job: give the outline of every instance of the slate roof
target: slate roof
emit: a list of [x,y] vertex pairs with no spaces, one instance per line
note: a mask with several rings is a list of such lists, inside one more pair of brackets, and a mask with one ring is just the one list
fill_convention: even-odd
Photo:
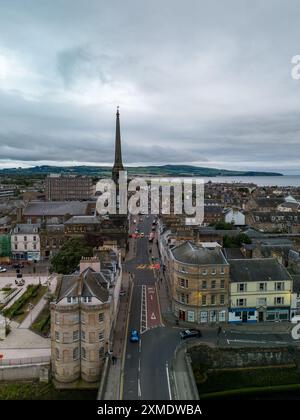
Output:
[[282,197],[276,198],[274,197],[270,198],[262,197],[258,197],[254,199],[258,207],[263,208],[275,208],[284,201]]
[[207,236],[207,235],[223,237],[226,235],[227,236],[234,237],[241,233],[242,232],[238,229],[224,230],[218,230],[213,227],[202,227],[198,228],[198,235],[201,236]]
[[98,217],[96,216],[84,215],[82,216],[73,216],[65,222],[66,225],[85,224],[99,224],[101,223]]
[[256,230],[252,228],[249,228],[242,233],[244,233],[250,238],[262,238],[266,235],[265,234]]
[[173,248],[171,251],[175,259],[180,262],[187,264],[196,265],[203,265],[228,264],[220,248],[211,249],[202,247],[191,242],[187,241]]
[[[37,234],[41,227],[41,224],[39,223],[35,223],[37,224],[18,224],[14,227],[13,232],[13,234]],[[17,232],[15,231],[17,228]]]
[[229,259],[243,259],[245,258],[240,249],[241,248],[224,248],[224,253],[226,258]]
[[98,298],[103,303],[107,302],[109,295],[108,287],[109,285],[106,278],[101,272],[99,273],[95,272],[92,268],[88,268],[79,275],[64,275],[62,278],[59,291],[58,293],[57,302],[61,300],[66,297],[76,297],[80,296],[84,297],[93,296]]
[[293,283],[293,292],[296,293],[300,293],[300,274],[295,274],[297,275],[292,275]]
[[231,282],[247,282],[252,281],[256,282],[261,281],[277,280],[279,281],[288,280],[292,279],[287,271],[276,259],[272,258],[257,258],[253,259],[233,259],[229,260],[230,268]]
[[23,214],[25,216],[63,216],[67,214],[74,215],[85,215],[87,211],[88,206],[88,202],[84,201],[77,201],[55,202],[46,202],[30,201],[24,209]]

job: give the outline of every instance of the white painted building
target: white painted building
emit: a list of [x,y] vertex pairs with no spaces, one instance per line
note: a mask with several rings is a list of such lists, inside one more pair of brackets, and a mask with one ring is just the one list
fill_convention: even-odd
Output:
[[236,226],[244,226],[246,222],[245,221],[245,215],[243,212],[236,208],[228,208],[227,210],[226,208],[224,212],[225,216],[225,222],[228,223],[232,224]]
[[292,275],[293,279],[293,290],[291,296],[291,311],[290,316],[291,320],[292,320],[294,316],[300,315],[300,275],[298,274],[296,275]]
[[14,259],[21,259],[31,261],[36,260],[40,260],[40,234],[39,236],[40,228],[40,224],[17,224],[13,229],[11,233],[11,247],[12,255]]

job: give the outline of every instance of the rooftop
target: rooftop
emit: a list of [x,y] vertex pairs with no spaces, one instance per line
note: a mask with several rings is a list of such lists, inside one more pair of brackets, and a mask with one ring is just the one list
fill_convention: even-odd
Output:
[[97,298],[103,303],[107,302],[109,296],[108,283],[105,277],[101,272],[99,273],[95,272],[92,268],[88,268],[79,275],[64,275],[62,278],[60,287],[57,299],[57,303],[61,300],[66,297],[77,297],[81,296],[84,297],[93,296]]
[[30,201],[24,209],[23,214],[26,216],[63,216],[67,214],[74,215],[84,215],[87,213],[88,205],[88,201],[76,201],[50,202]]
[[252,282],[277,280],[279,281],[288,280],[292,279],[287,271],[276,259],[272,258],[257,258],[253,259],[229,259],[230,266],[231,282]]
[[224,264],[228,264],[220,248],[216,248],[212,249],[200,246],[193,243],[189,241],[187,241],[171,249],[171,252],[176,260],[185,264],[198,265],[207,265]]

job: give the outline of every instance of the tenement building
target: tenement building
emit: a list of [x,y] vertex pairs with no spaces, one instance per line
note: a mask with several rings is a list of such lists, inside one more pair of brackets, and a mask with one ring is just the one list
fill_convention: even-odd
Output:
[[175,314],[180,320],[197,323],[204,323],[227,322],[227,317],[229,278],[229,265],[220,247],[205,247],[188,241],[170,249],[170,264],[169,264],[172,301],[172,307]]
[[86,200],[90,199],[94,192],[94,188],[92,178],[87,176],[72,175],[50,174],[45,181],[45,188],[46,200],[51,201],[57,201]]
[[118,303],[122,274],[120,263],[120,256],[117,251],[109,250],[110,255],[115,253],[115,258],[110,259],[110,264],[105,263],[101,266],[101,257],[83,258],[80,264],[80,274],[62,276],[59,283],[56,299],[51,304],[51,351],[52,367],[55,380],[67,383],[73,382],[81,379],[90,383],[99,381],[106,353],[110,350],[114,321],[118,308]]

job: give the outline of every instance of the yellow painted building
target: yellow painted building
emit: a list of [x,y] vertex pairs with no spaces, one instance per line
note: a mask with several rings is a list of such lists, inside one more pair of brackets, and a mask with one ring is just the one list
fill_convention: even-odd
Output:
[[293,283],[292,278],[286,269],[274,258],[258,258],[256,259],[245,259],[229,260],[230,266],[230,297],[229,322],[238,323],[248,323],[270,321],[287,321],[290,319],[291,299],[293,287]]

